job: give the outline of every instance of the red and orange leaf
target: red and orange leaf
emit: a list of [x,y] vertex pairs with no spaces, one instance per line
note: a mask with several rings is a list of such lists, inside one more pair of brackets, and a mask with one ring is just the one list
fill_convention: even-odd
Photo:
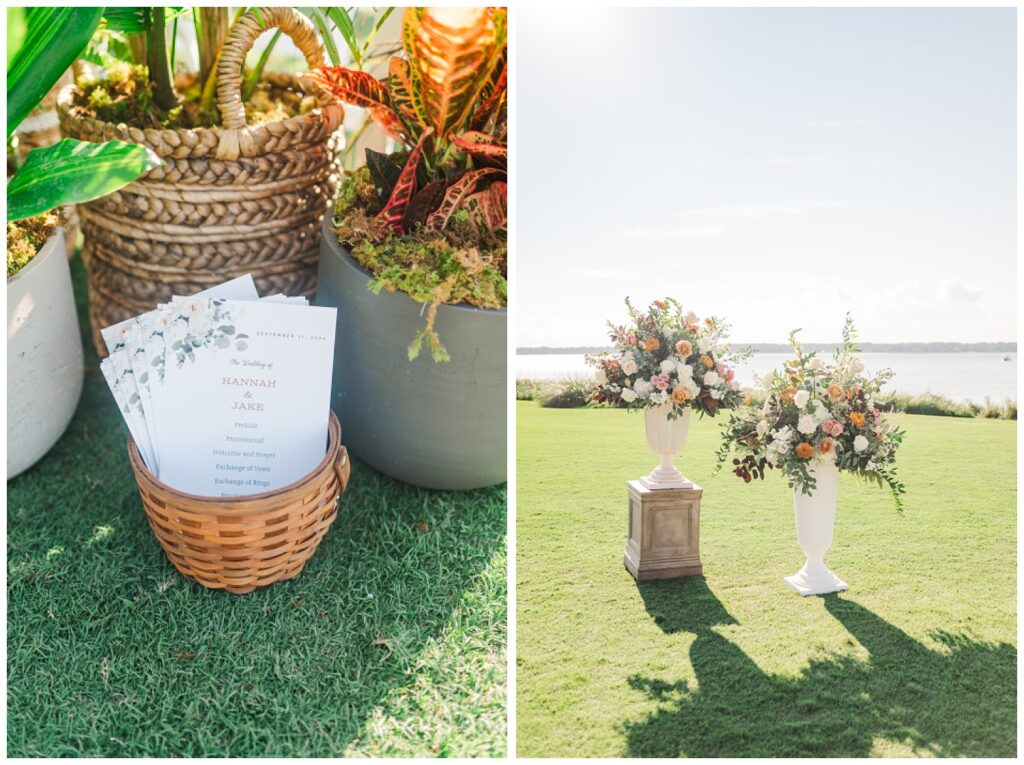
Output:
[[404,143],[408,141],[406,128],[403,122],[393,110],[386,107],[374,106],[368,108],[368,112],[373,120],[391,137],[397,141]]
[[424,113],[428,123],[442,136],[459,131],[468,121],[478,96],[498,62],[495,15],[486,8],[432,8],[406,10],[403,22],[403,40],[409,58],[412,62],[412,84],[422,95]]
[[484,168],[467,172],[447,189],[444,199],[439,207],[427,217],[426,225],[429,230],[440,230],[445,227],[453,214],[460,209],[467,198],[476,191],[477,184],[485,178],[502,174],[500,170],[493,168]]
[[382,107],[390,109],[390,100],[387,88],[384,82],[378,80],[368,73],[349,69],[342,67],[324,66],[306,75],[315,83],[326,92],[342,102],[365,108]]
[[482,191],[473,194],[466,198],[465,204],[471,211],[471,218],[489,230],[494,231],[504,227],[507,221],[507,185],[502,182],[495,182]]
[[470,126],[474,129],[479,130],[484,128],[495,111],[504,107],[507,87],[507,66],[503,51],[500,66],[493,69],[497,76],[490,82],[486,83],[481,90],[480,100],[470,121]]
[[467,131],[459,135],[453,135],[449,138],[454,145],[471,155],[505,162],[507,159],[508,147],[497,140],[494,136],[478,131]]
[[375,219],[378,224],[390,226],[395,232],[400,234],[405,232],[403,222],[408,205],[415,192],[417,179],[417,170],[424,143],[433,132],[429,127],[424,130],[419,140],[410,153],[408,158],[385,206],[377,215]]
[[392,106],[405,124],[407,132],[416,139],[427,123],[418,89],[413,86],[411,67],[408,61],[394,56],[389,63],[388,85]]

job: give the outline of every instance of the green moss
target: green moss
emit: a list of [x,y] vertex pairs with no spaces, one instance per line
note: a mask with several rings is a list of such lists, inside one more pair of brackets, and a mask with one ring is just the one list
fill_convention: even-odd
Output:
[[507,242],[504,235],[475,227],[466,211],[456,212],[445,231],[428,231],[420,227],[410,233],[400,236],[377,224],[371,216],[383,206],[368,170],[364,167],[347,177],[341,187],[335,206],[335,224],[340,242],[348,248],[354,258],[375,277],[370,284],[371,291],[400,291],[429,306],[426,326],[418,332],[409,348],[410,358],[415,358],[426,341],[435,361],[448,360],[447,352],[433,328],[437,307],[442,304],[467,304],[475,307],[497,309],[507,304]]
[[7,223],[7,275],[10,279],[34,257],[52,234],[59,222],[58,216],[53,212],[47,212],[35,217]]
[[[153,101],[153,88],[146,66],[118,62],[108,69],[104,78],[84,77],[78,79],[74,103],[85,112],[103,121],[116,124],[120,123],[139,128],[189,129],[220,126],[220,115],[215,103],[201,103],[201,85],[194,74],[179,75],[174,84],[181,98],[180,106],[164,111]],[[313,100],[300,93],[261,82],[251,97],[244,105],[248,124],[253,125],[286,119],[306,112],[315,106]]]
[[364,166],[345,178],[341,186],[335,205],[334,221],[339,241],[348,248],[359,263],[377,277],[377,289],[401,290],[421,302],[434,301],[445,304],[466,304],[486,308],[501,308],[506,302],[507,243],[503,232],[492,232],[476,227],[465,209],[455,212],[444,231],[429,231],[421,227],[405,235],[396,235],[372,218],[382,205],[368,170]]

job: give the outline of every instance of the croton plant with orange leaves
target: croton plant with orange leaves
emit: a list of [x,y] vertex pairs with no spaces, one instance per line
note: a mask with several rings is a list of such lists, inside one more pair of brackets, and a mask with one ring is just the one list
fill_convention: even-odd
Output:
[[309,75],[324,90],[345,103],[367,109],[375,122],[404,147],[391,155],[367,149],[365,165],[345,180],[335,208],[335,227],[341,241],[361,264],[375,274],[371,289],[403,290],[428,306],[427,323],[410,346],[410,358],[416,357],[425,339],[436,361],[447,359],[447,352],[432,328],[438,304],[465,303],[494,309],[505,304],[507,265],[507,14],[504,8],[406,8],[402,22],[402,56],[390,59],[387,77],[379,79],[364,71],[326,65]]

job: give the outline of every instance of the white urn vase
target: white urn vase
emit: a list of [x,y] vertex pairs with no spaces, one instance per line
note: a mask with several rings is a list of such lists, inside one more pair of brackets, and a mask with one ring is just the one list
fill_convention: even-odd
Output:
[[693,488],[693,483],[685,478],[681,472],[672,464],[673,457],[682,450],[686,443],[692,410],[687,407],[682,415],[670,420],[667,415],[672,411],[672,404],[664,404],[660,406],[645,409],[645,420],[647,441],[650,448],[659,458],[659,463],[648,476],[640,479],[640,483],[645,487],[652,490],[667,489],[686,489]]
[[816,461],[809,466],[809,472],[816,481],[816,486],[811,495],[803,494],[799,488],[794,488],[794,501],[798,542],[806,557],[806,563],[799,572],[783,580],[801,595],[818,595],[847,590],[849,586],[832,573],[824,564],[823,557],[831,545],[833,537],[839,470],[834,462]]
[[54,445],[69,424],[79,399],[83,382],[83,349],[76,313],[70,273],[61,230],[57,229],[32,260],[7,282],[7,475],[8,481],[33,465]]

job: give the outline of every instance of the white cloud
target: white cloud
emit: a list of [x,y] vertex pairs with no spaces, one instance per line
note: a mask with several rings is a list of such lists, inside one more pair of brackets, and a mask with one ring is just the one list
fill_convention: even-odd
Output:
[[856,127],[864,127],[876,124],[869,121],[861,119],[848,119],[842,120],[826,119],[824,120],[817,120],[806,124],[806,128],[815,129],[849,128]]
[[709,237],[721,235],[726,229],[721,225],[696,225],[694,226],[685,226],[666,229],[638,228],[622,232],[618,235],[623,238],[647,240],[659,240],[689,237]]
[[760,218],[778,216],[805,216],[814,210],[842,207],[844,203],[829,201],[790,201],[786,202],[715,206],[684,211],[683,215],[688,215],[715,218]]

